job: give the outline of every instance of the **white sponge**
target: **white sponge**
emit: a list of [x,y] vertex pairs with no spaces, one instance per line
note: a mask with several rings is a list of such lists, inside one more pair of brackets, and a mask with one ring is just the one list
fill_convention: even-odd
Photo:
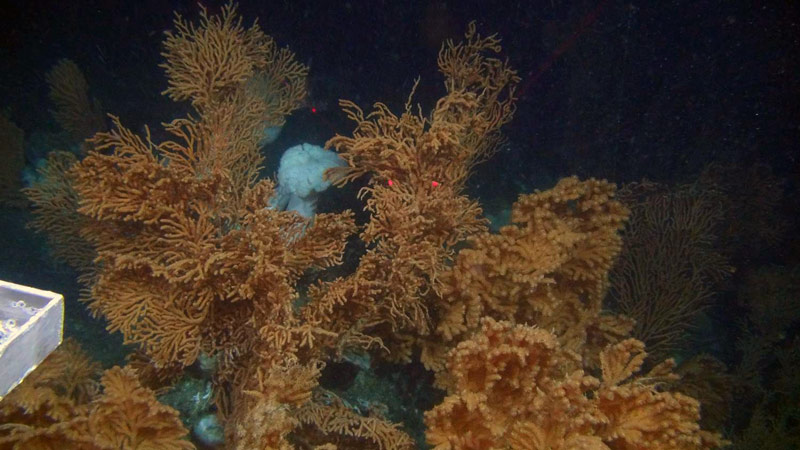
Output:
[[278,181],[277,191],[274,198],[270,200],[271,206],[278,209],[295,211],[307,218],[314,217],[317,195],[330,186],[330,182],[325,180],[323,176],[325,171],[329,168],[346,165],[344,161],[335,153],[312,144],[304,143],[287,149],[281,158],[277,177]]

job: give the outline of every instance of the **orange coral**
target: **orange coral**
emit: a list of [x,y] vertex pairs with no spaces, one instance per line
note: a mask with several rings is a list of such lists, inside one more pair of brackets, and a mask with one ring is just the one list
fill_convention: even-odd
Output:
[[[81,231],[96,249],[99,272],[91,279],[90,308],[108,318],[110,330],[121,330],[127,342],[140,344],[157,365],[166,366],[172,363],[191,364],[201,349],[229,351],[244,345],[268,322],[284,324],[296,295],[292,283],[308,267],[325,267],[336,263],[353,226],[349,213],[318,217],[312,226],[294,214],[267,209],[273,187],[269,181],[256,182],[261,161],[259,143],[267,116],[282,117],[296,107],[303,90],[280,91],[269,103],[250,94],[245,83],[259,71],[267,71],[274,77],[300,83],[306,68],[294,63],[292,54],[275,50],[274,42],[255,25],[245,31],[232,3],[223,8],[221,15],[209,15],[203,8],[199,27],[185,21],[179,16],[175,18],[176,33],[168,33],[164,53],[170,86],[165,92],[175,100],[191,100],[200,118],[177,119],[165,126],[174,139],[155,144],[148,133],[142,138],[126,128],[113,116],[114,129],[97,134],[91,141],[95,149],[70,172],[80,199],[78,211],[89,219]],[[223,327],[232,325],[240,331],[236,340]],[[243,307],[219,307],[246,299]],[[261,323],[250,318],[257,313]]]
[[[378,336],[397,351],[412,335],[430,333],[430,321],[428,295],[441,287],[440,277],[452,260],[456,245],[475,233],[485,230],[486,222],[477,203],[463,194],[464,184],[472,168],[492,154],[499,142],[499,128],[512,117],[514,110],[514,87],[519,80],[514,70],[493,55],[501,51],[496,36],[480,37],[472,23],[468,29],[465,42],[459,44],[447,43],[440,53],[439,64],[448,92],[437,103],[429,118],[413,110],[410,96],[403,113],[397,116],[383,103],[375,103],[373,112],[366,114],[352,102],[341,101],[344,111],[357,125],[352,137],[337,135],[326,144],[335,148],[349,166],[329,170],[326,175],[340,185],[369,173],[368,186],[360,191],[371,217],[360,237],[369,247],[354,274],[313,288],[310,293],[312,300],[302,313],[306,319],[315,322],[327,321],[349,339],[363,332]],[[399,350],[395,356],[402,358],[405,352]],[[371,342],[357,337],[356,342]]]
[[68,338],[54,351],[18,386],[7,395],[0,404],[0,411],[4,423],[24,423],[31,426],[42,427],[60,421],[67,420],[82,411],[87,403],[94,398],[100,389],[94,377],[100,373],[100,366],[86,355],[74,339]]
[[168,61],[161,65],[166,70],[169,87],[163,92],[176,101],[190,100],[195,108],[202,112],[208,112],[216,107],[232,93],[247,85],[247,91],[262,101],[264,109],[262,120],[266,126],[282,125],[285,117],[300,105],[306,94],[304,81],[309,69],[296,61],[292,52],[287,49],[278,49],[277,44],[255,24],[245,30],[232,2],[222,7],[221,15],[209,15],[205,7],[201,6],[199,26],[186,21],[177,13],[174,21],[176,31],[167,31],[162,54]]
[[426,414],[427,440],[436,449],[484,449],[488,448],[553,449],[591,448],[596,449],[685,449],[716,448],[724,443],[718,436],[701,431],[698,426],[699,404],[689,397],[660,391],[652,384],[669,376],[668,368],[662,367],[644,376],[636,375],[644,358],[643,347],[639,341],[628,340],[606,348],[600,355],[603,377],[599,379],[583,373],[579,356],[562,348],[553,334],[542,329],[485,319],[478,334],[458,345],[449,357],[448,366],[454,377],[454,390],[442,403]]
[[[350,214],[320,215],[311,226],[298,216],[265,208],[273,188],[270,182],[262,181],[237,193],[245,208],[228,215],[227,194],[234,189],[224,171],[200,176],[191,164],[196,149],[191,144],[214,136],[204,136],[182,143],[168,141],[151,150],[156,145],[134,135],[115,120],[117,130],[93,138],[99,150],[110,149],[110,155],[95,150],[76,167],[76,188],[81,196],[79,211],[93,220],[82,230],[95,247],[102,267],[91,289],[90,308],[108,317],[110,330],[121,330],[127,341],[144,344],[147,352],[160,366],[174,361],[190,364],[204,345],[208,351],[219,347],[213,336],[228,310],[211,307],[216,302],[262,299],[263,317],[280,323],[295,296],[292,282],[309,266],[325,267],[336,263],[344,245],[344,237],[353,231]],[[248,303],[251,316],[256,304]],[[202,344],[203,336],[213,339]]]
[[123,449],[147,449],[180,450],[195,449],[191,443],[182,439],[187,433],[174,409],[158,403],[152,391],[141,386],[133,370],[115,367],[106,371],[101,379],[105,391],[102,396],[93,402],[88,420],[88,429],[95,442],[104,448]]
[[283,360],[267,369],[262,365],[254,369],[255,376],[240,371],[239,376],[246,381],[237,383],[241,387],[234,400],[237,407],[226,421],[227,442],[232,443],[232,448],[247,450],[255,448],[283,449],[300,448],[327,448],[405,450],[412,448],[413,441],[396,425],[390,423],[382,417],[364,417],[353,411],[333,394],[316,388],[323,363],[302,364],[287,351]]
[[295,62],[289,51],[271,51],[274,44],[256,26],[244,31],[232,5],[227,5],[219,17],[202,12],[199,28],[176,18],[177,33],[168,35],[165,54],[170,86],[166,93],[177,100],[191,100],[200,117],[173,120],[165,128],[174,138],[155,144],[148,131],[144,136],[135,135],[113,116],[113,130],[96,134],[91,141],[95,148],[70,172],[80,198],[78,211],[89,219],[81,231],[97,251],[97,273],[90,281],[90,308],[107,319],[109,330],[121,330],[126,342],[139,344],[151,361],[163,369],[193,363],[201,351],[217,356],[220,365],[215,374],[217,404],[232,448],[288,448],[287,435],[297,426],[296,411],[308,402],[319,375],[319,353],[344,330],[331,328],[330,321],[306,321],[293,310],[298,296],[295,285],[305,271],[339,265],[347,237],[355,232],[352,213],[317,214],[311,222],[292,212],[270,209],[273,182],[257,179],[261,157],[258,144],[265,126],[276,124],[295,107],[302,88],[280,89],[269,98],[255,97],[250,81],[259,71],[265,76],[258,83],[299,82],[306,69]]
[[340,183],[368,173],[372,174],[371,185],[382,185],[389,180],[420,195],[430,187],[432,181],[450,187],[459,193],[472,168],[489,157],[497,149],[499,128],[512,119],[515,108],[515,87],[520,79],[512,68],[492,55],[500,52],[499,39],[494,35],[483,38],[476,33],[475,23],[471,22],[463,43],[446,42],[439,55],[439,70],[444,75],[447,94],[439,100],[429,120],[419,113],[413,113],[410,94],[403,114],[398,117],[383,103],[376,103],[374,112],[365,117],[362,110],[350,101],[341,101],[346,114],[358,124],[352,138],[338,135],[326,144],[336,148],[350,167],[330,169],[329,175]]
[[290,351],[273,357],[273,363],[268,366],[263,360],[255,358],[251,360],[252,364],[237,373],[235,382],[238,389],[233,392],[231,402],[236,406],[225,419],[226,427],[226,441],[231,444],[231,448],[245,450],[255,448],[291,449],[287,436],[300,424],[295,417],[296,411],[311,399],[312,391],[317,385],[323,364],[317,361],[306,364],[301,363]]
[[190,100],[194,106],[201,110],[240,87],[245,82],[260,68],[267,64],[270,47],[275,43],[255,24],[248,29],[244,29],[241,24],[241,19],[236,13],[236,8],[231,2],[223,7],[220,15],[209,15],[207,9],[201,5],[200,24],[196,25],[183,19],[177,12],[173,23],[177,31],[167,31],[162,54],[167,62],[161,65],[166,71],[169,87],[163,92],[175,101]]
[[[613,337],[625,335],[630,326],[624,319],[599,316],[607,282],[607,274],[621,246],[618,230],[627,218],[627,209],[614,199],[614,185],[600,180],[579,181],[576,177],[563,179],[551,190],[521,196],[512,208],[512,224],[501,229],[499,234],[485,233],[476,235],[468,241],[470,245],[459,253],[454,266],[442,276],[441,301],[438,306],[437,335],[446,342],[456,342],[477,328],[482,316],[522,323],[534,323],[546,329],[554,330],[563,344],[574,350],[592,353],[591,344],[605,346]],[[431,368],[441,368],[442,350],[429,349],[423,361]]]
[[302,426],[308,427],[303,435],[303,444],[320,445],[332,445],[331,449],[366,449],[393,450],[408,450],[413,448],[413,442],[410,437],[400,430],[398,426],[390,423],[380,417],[364,417],[357,414],[345,406],[342,402],[331,396],[332,398],[319,399],[306,405],[297,412],[295,416]]
[[132,369],[116,367],[106,371],[102,378],[103,394],[94,378],[99,371],[99,364],[89,360],[74,340],[68,339],[13,391],[0,404],[0,411],[4,425],[0,427],[0,448],[35,450],[51,450],[56,447],[85,450],[132,450],[137,449],[192,450],[195,446],[183,439],[188,434],[179,419],[177,411],[158,402],[153,392],[141,386]]

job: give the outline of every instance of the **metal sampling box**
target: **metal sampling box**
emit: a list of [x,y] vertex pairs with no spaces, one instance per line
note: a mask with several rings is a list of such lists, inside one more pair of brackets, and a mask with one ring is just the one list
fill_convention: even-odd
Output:
[[35,369],[47,355],[51,353],[62,341],[64,310],[64,300],[62,295],[0,280],[0,400],[24,379],[26,375]]

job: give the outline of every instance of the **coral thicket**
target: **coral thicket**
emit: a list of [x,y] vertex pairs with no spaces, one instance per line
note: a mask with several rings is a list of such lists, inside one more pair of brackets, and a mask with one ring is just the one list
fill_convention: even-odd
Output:
[[[133,440],[121,441],[118,432],[128,422],[149,430],[162,448],[183,448],[177,428],[158,428],[155,422],[171,423],[173,413],[151,402],[150,391],[140,383],[167,380],[205,354],[216,361],[213,379],[215,406],[229,449],[413,448],[411,437],[379,413],[362,413],[319,384],[325,364],[348,353],[370,353],[376,360],[409,361],[417,358],[433,371],[448,397],[427,414],[428,441],[439,449],[487,448],[710,448],[721,443],[716,436],[699,430],[697,401],[661,390],[659,380],[671,379],[670,364],[659,365],[646,375],[638,374],[645,354],[642,343],[627,338],[632,321],[602,311],[609,271],[621,249],[620,231],[629,212],[615,197],[615,185],[602,180],[565,178],[552,189],[521,196],[513,208],[512,223],[495,234],[488,232],[479,202],[465,194],[466,181],[476,165],[490,157],[502,142],[501,127],[514,117],[517,74],[501,56],[498,36],[480,36],[472,22],[462,42],[445,42],[437,60],[446,91],[428,114],[413,103],[413,89],[400,115],[381,102],[368,113],[351,101],[341,101],[345,114],[356,123],[352,135],[336,135],[327,143],[347,164],[325,172],[328,180],[340,187],[359,179],[366,220],[357,227],[352,210],[309,217],[270,208],[274,182],[259,177],[262,161],[259,144],[267,127],[279,126],[302,101],[307,70],[288,49],[280,49],[256,24],[246,29],[231,3],[216,16],[203,9],[197,24],[176,15],[174,31],[168,32],[163,53],[170,99],[190,102],[193,113],[163,125],[167,139],[157,141],[149,131],[137,135],[113,115],[111,129],[94,134],[85,157],[56,172],[66,187],[49,198],[45,188],[29,190],[40,216],[59,211],[46,200],[71,193],[61,205],[80,216],[78,233],[91,247],[93,260],[82,276],[88,308],[140,349],[134,365],[105,372],[103,397],[93,400],[86,427],[95,419],[106,424],[93,440],[101,448],[146,448]],[[348,240],[361,239],[363,250],[349,273],[340,268]],[[48,231],[55,222],[38,218],[37,228]],[[317,282],[303,283],[306,274],[316,274]]]

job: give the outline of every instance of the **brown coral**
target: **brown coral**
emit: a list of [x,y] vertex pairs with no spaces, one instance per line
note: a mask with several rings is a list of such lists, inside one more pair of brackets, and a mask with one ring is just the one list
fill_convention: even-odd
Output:
[[23,190],[34,210],[34,216],[28,226],[45,235],[54,256],[62,262],[66,263],[82,273],[92,272],[93,260],[96,255],[94,248],[81,235],[81,231],[87,223],[87,218],[77,212],[79,198],[74,186],[74,176],[69,172],[78,161],[74,153],[59,151],[49,152],[45,165],[37,168],[38,181],[30,187]]
[[24,199],[20,193],[22,186],[22,176],[21,172],[25,164],[24,149],[24,132],[18,127],[4,114],[0,113],[0,157],[4,163],[0,169],[0,205],[13,206],[21,206]]
[[609,299],[614,309],[636,320],[633,336],[647,344],[653,359],[657,361],[666,357],[685,340],[687,330],[696,316],[711,303],[714,297],[714,287],[727,278],[733,270],[721,251],[717,237],[724,212],[720,197],[714,189],[706,190],[692,184],[671,188],[647,182],[629,184],[623,188],[621,194],[632,211],[630,223],[624,232],[624,248],[612,272]]
[[68,133],[72,139],[81,143],[95,133],[105,129],[104,116],[102,109],[98,100],[90,97],[88,84],[83,74],[75,62],[68,59],[62,59],[49,71],[46,78],[49,88],[49,95],[54,107],[52,114],[62,129]]

